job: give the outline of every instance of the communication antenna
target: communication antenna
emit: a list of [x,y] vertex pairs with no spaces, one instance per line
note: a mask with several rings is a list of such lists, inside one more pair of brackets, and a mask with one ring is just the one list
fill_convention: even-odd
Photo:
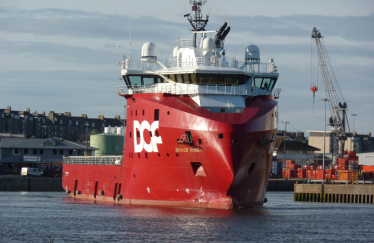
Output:
[[194,14],[194,16],[190,16],[190,14],[187,14],[183,16],[188,17],[188,20],[193,28],[193,31],[205,31],[205,27],[207,23],[209,20],[209,15],[207,15],[205,21],[202,17],[201,12],[201,7],[208,1],[206,0],[190,0],[190,4],[192,4],[192,12],[196,12]]
[[191,14],[185,14],[184,17],[188,17],[187,18],[193,29],[192,30],[194,34],[193,39],[193,46],[196,47],[196,31],[205,31],[205,28],[209,20],[209,15],[206,15],[206,19],[203,19],[201,13],[201,9],[204,4],[208,1],[206,0],[190,0],[190,4],[192,4],[192,8],[191,11],[194,12],[194,16],[191,16]]
[[131,59],[131,15],[129,15],[129,62]]

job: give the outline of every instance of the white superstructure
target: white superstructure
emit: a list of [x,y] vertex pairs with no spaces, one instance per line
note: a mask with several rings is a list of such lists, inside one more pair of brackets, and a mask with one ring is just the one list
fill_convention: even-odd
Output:
[[[142,56],[140,61],[123,58],[121,73],[127,85],[117,87],[120,95],[140,93],[164,93],[190,95],[197,104],[206,107],[221,107],[232,108],[233,112],[237,112],[245,106],[245,99],[252,96],[271,95],[278,99],[281,89],[273,89],[279,75],[273,59],[266,63],[260,63],[260,49],[255,45],[249,45],[244,49],[245,59],[239,62],[236,58],[228,58],[225,52],[224,41],[230,30],[226,23],[217,31],[205,31],[209,16],[202,20],[201,8],[207,1],[195,1],[191,0],[193,15],[189,14],[185,15],[193,28],[192,33],[192,39],[179,39],[178,44],[173,51],[173,58],[166,60],[157,60],[157,46],[151,42],[145,43],[142,48]],[[216,34],[214,38],[208,36],[212,33]]]

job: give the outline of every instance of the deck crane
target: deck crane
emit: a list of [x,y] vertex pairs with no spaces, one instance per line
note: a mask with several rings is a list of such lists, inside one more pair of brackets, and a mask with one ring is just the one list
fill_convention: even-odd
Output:
[[323,42],[323,38],[320,32],[314,26],[312,33],[311,38],[315,40],[316,48],[317,48],[318,60],[325,89],[326,97],[328,100],[331,115],[329,119],[329,123],[334,129],[336,136],[340,143],[340,152],[340,157],[343,158],[345,140],[347,140],[345,129],[345,124],[347,105],[345,101],[336,78],[329,59],[327,53],[326,49]]

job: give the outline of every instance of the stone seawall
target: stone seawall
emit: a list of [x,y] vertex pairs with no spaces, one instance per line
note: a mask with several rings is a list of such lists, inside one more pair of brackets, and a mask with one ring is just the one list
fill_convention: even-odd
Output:
[[33,177],[11,176],[0,176],[0,191],[64,191],[62,187],[62,178],[39,178]]

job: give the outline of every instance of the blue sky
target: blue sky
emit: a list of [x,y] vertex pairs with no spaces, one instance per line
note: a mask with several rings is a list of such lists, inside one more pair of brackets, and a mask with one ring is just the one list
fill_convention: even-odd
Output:
[[[116,0],[100,1],[91,0],[69,1],[21,1],[0,1],[0,108],[11,106],[14,110],[30,108],[32,112],[52,111],[59,112],[71,111],[73,116],[79,116],[84,113],[93,118],[101,114],[111,118],[118,113],[123,118],[125,99],[117,95],[117,86],[122,85],[119,63],[123,54],[128,56],[129,30],[129,15],[131,15],[132,54],[133,58],[139,57],[141,46],[146,42],[151,41],[157,44],[159,59],[170,58],[178,37],[191,39],[190,26],[183,14],[188,13],[191,7],[188,0],[168,1],[120,1]],[[374,100],[373,96],[374,56],[374,1],[365,0],[351,1],[341,0],[319,1],[297,1],[289,0],[281,1],[237,0],[235,4],[222,0],[208,0],[202,12],[211,16],[206,30],[218,30],[225,20],[232,29],[225,41],[227,55],[234,55],[240,60],[244,59],[244,49],[252,43],[260,48],[262,62],[268,62],[270,58],[274,59],[280,75],[276,88],[282,88],[279,104],[279,119],[291,121],[286,130],[297,131],[324,130],[324,105],[321,99],[325,97],[323,85],[320,77],[314,113],[310,88],[311,78],[311,30],[315,26],[319,29],[324,37],[324,42],[341,89],[348,106],[348,114],[357,113],[355,121],[355,130],[360,134],[374,131]],[[280,122],[279,129],[284,129],[284,125]],[[352,116],[348,115],[351,128]]]

